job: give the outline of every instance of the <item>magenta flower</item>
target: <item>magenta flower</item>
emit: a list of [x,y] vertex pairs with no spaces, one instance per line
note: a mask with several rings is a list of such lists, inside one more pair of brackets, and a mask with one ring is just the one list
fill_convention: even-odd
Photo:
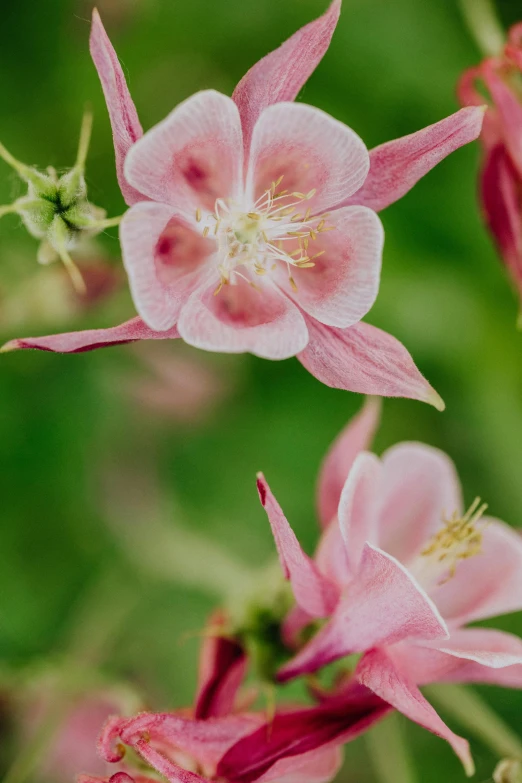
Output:
[[141,318],[111,329],[11,341],[5,349],[33,347],[51,351],[74,352],[139,339],[183,338],[189,344],[211,351],[248,352],[275,360],[296,355],[305,367],[325,384],[362,393],[417,398],[443,408],[443,403],[419,372],[405,348],[393,337],[361,321],[375,301],[379,286],[383,233],[377,212],[397,200],[446,155],[479,135],[483,111],[476,107],[465,109],[415,134],[378,147],[369,154],[361,140],[352,130],[315,108],[292,102],[327,50],[342,4],[335,0],[324,16],[301,29],[278,49],[257,63],[238,84],[232,99],[211,90],[198,93],[177,107],[167,118],[144,136],[118,60],[95,11],[90,47],[104,89],[113,128],[118,179],[129,209],[121,228],[121,247],[134,301]]
[[[444,453],[421,444],[403,443],[388,450],[381,459],[366,451],[355,453],[369,438],[376,424],[375,411],[367,408],[338,443],[325,468],[320,487],[332,486],[332,505],[320,504],[330,512],[335,502],[338,511],[324,531],[314,561],[305,555],[262,475],[258,479],[259,496],[271,523],[284,573],[291,582],[297,605],[285,624],[286,641],[298,646],[300,631],[317,618],[328,619],[316,634],[278,674],[281,682],[314,670],[351,653],[364,653],[355,671],[355,679],[414,721],[448,740],[469,770],[473,766],[466,741],[454,735],[420,693],[418,686],[433,682],[483,682],[522,688],[522,639],[493,629],[466,627],[469,623],[522,609],[522,537],[502,522],[482,516],[486,507],[477,500],[464,512],[459,483],[453,464]],[[341,492],[339,480],[342,461],[351,467]]]
[[[340,745],[356,737],[389,711],[390,707],[365,687],[352,683],[341,697],[318,707],[288,708],[277,713],[269,723],[266,714],[241,711],[238,690],[245,672],[246,660],[241,647],[234,641],[219,635],[224,629],[225,617],[217,612],[212,621],[212,634],[203,644],[198,691],[194,708],[173,713],[143,713],[129,719],[113,717],[107,722],[99,742],[100,756],[111,764],[119,764],[118,771],[109,778],[110,783],[150,783],[157,771],[172,783],[203,783],[207,781],[246,783],[257,781],[292,783],[297,779],[306,783],[325,783],[335,777],[341,762]],[[131,747],[151,771],[150,777],[144,768],[135,769],[124,761],[125,746]],[[82,774],[80,782],[91,783],[105,779]]]
[[482,83],[489,93],[490,103],[486,113],[481,139],[483,148],[483,161],[480,186],[480,194],[485,220],[507,267],[520,299],[522,298],[522,200],[521,196],[522,174],[522,104],[517,84],[522,72],[522,22],[512,27],[503,53],[497,58],[490,58],[465,72],[459,84],[459,97],[464,106],[484,104],[484,96],[476,89],[476,82]]

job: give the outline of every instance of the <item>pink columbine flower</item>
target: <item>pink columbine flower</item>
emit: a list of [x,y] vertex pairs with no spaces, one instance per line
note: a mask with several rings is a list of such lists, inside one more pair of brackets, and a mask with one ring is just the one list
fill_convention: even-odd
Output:
[[[341,762],[340,745],[356,737],[388,712],[390,707],[365,687],[355,683],[350,686],[342,701],[333,699],[323,706],[280,709],[269,722],[265,713],[248,712],[240,708],[241,700],[237,693],[246,669],[246,658],[240,645],[222,635],[226,626],[226,617],[217,612],[211,623],[211,634],[203,643],[198,691],[194,708],[171,713],[142,713],[130,719],[114,717],[107,722],[99,742],[100,756],[110,764],[118,764],[118,771],[109,778],[110,783],[150,783],[158,772],[172,783],[202,783],[213,781],[244,783],[255,781],[286,783],[325,783],[335,777]],[[151,771],[150,777],[143,765],[137,770],[124,759],[126,746],[131,747]],[[81,783],[108,780],[88,775],[80,775]]]
[[522,103],[517,84],[522,72],[522,23],[517,23],[511,28],[504,51],[497,58],[488,58],[479,65],[466,71],[461,79],[458,92],[462,105],[469,106],[484,104],[484,98],[477,88],[477,83],[482,83],[489,94],[490,102],[485,117],[481,139],[484,152],[480,186],[480,194],[485,220],[507,267],[520,299],[522,299]]
[[144,136],[117,57],[95,11],[90,48],[102,82],[112,124],[119,184],[130,209],[120,227],[123,256],[139,318],[110,329],[11,341],[5,349],[30,347],[69,353],[132,340],[182,337],[187,343],[207,350],[254,354],[274,360],[296,355],[305,367],[325,384],[362,393],[417,398],[443,408],[442,401],[418,371],[406,349],[390,335],[361,321],[375,301],[379,286],[383,233],[377,212],[400,198],[428,171],[452,151],[479,136],[483,109],[469,107],[419,132],[381,146],[368,153],[361,139],[349,128],[316,108],[292,102],[327,50],[340,13],[341,0],[334,0],[325,15],[301,29],[278,49],[252,67],[230,98],[213,91],[202,91],[187,100]]
[[[458,480],[452,461],[439,450],[417,443],[402,443],[386,451],[381,459],[366,451],[357,452],[361,443],[370,438],[376,422],[375,412],[367,408],[338,444],[326,464],[321,486],[325,487],[331,471],[332,505],[326,505],[324,495],[320,504],[331,512],[335,502],[338,511],[325,529],[314,560],[305,555],[262,475],[258,479],[259,496],[270,520],[284,573],[291,582],[297,606],[288,618],[285,633],[289,643],[298,643],[299,631],[318,617],[328,621],[278,674],[281,681],[316,670],[334,660],[353,653],[363,653],[353,677],[415,722],[448,740],[469,770],[473,767],[467,743],[448,728],[418,690],[418,686],[434,682],[480,682],[522,688],[522,639],[494,629],[465,627],[470,623],[522,609],[522,536],[504,523],[484,516],[485,506],[477,499],[465,512]],[[344,454],[351,468],[341,491],[338,478]]]

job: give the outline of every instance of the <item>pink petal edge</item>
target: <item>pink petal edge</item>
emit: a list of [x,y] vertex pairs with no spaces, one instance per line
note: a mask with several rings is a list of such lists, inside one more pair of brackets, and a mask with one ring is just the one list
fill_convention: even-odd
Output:
[[379,423],[382,405],[379,397],[367,399],[359,413],[351,419],[344,429],[336,438],[325,457],[320,469],[317,490],[317,506],[319,519],[323,528],[336,516],[342,490],[351,468],[358,453],[369,449]]
[[100,79],[110,117],[114,140],[117,176],[121,191],[127,204],[131,205],[144,199],[143,195],[129,184],[124,176],[123,169],[126,154],[130,148],[143,134],[142,128],[119,61],[105,30],[96,7],[92,15],[92,23],[90,39],[90,51]]
[[358,574],[348,585],[345,596],[339,603],[330,620],[292,660],[281,668],[278,674],[278,680],[283,682],[305,673],[313,672],[333,661],[350,654],[365,651],[377,646],[394,644],[408,638],[429,640],[450,638],[445,623],[433,602],[405,568],[390,555],[366,543],[364,547]]
[[167,331],[159,332],[151,330],[138,316],[120,325],[103,329],[86,330],[38,337],[18,338],[10,341],[0,348],[0,353],[8,352],[21,349],[33,349],[61,353],[78,353],[109,346],[150,339],[175,339],[180,337],[176,325]]
[[361,189],[346,201],[350,204],[360,204],[368,206],[376,211],[382,210],[402,197],[426,174],[447,156],[462,146],[478,138],[481,131],[485,107],[465,107],[444,119],[417,132],[381,145],[370,151],[370,173]]
[[339,592],[337,587],[319,572],[315,564],[303,551],[282,510],[271,491],[262,473],[257,475],[257,486],[261,503],[267,514],[275,540],[282,568],[286,579],[290,580],[297,603],[309,614],[315,617],[324,617],[329,615],[335,607],[339,597]]
[[371,325],[361,322],[346,329],[341,329],[325,326],[314,320],[306,318],[310,338],[307,347],[298,355],[298,359],[311,374],[327,386],[371,395],[412,398],[431,404],[440,411],[444,410],[444,402],[417,369],[410,355],[404,346],[391,335]]
[[261,112],[267,107],[275,103],[294,100],[302,87],[319,63],[328,48],[340,14],[342,0],[334,0],[324,15],[300,29],[277,49],[264,57],[251,68],[238,84],[232,96],[238,107],[242,122],[245,145],[245,150],[249,148],[253,128]]
[[435,734],[448,741],[463,764],[467,775],[471,776],[474,772],[474,764],[470,752],[468,742],[451,731],[441,719],[433,708],[425,699],[414,682],[395,666],[384,650],[376,649],[367,653],[360,661],[356,671],[356,678],[364,685],[413,721]]

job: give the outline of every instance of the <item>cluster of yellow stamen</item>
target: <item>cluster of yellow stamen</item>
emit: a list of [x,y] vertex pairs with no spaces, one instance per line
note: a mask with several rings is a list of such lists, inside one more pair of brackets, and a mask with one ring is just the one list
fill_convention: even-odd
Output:
[[484,520],[479,524],[482,517],[487,508],[487,503],[482,503],[478,496],[462,517],[455,511],[450,518],[443,517],[443,526],[430,540],[427,545],[421,552],[422,556],[433,558],[444,570],[447,575],[439,584],[443,584],[454,576],[459,561],[471,558],[482,551],[483,530],[486,524]]
[[[316,259],[327,251],[310,252],[310,243],[316,241],[319,235],[334,229],[334,225],[327,225],[328,214],[313,215],[310,205],[305,210],[305,203],[316,195],[315,188],[307,193],[278,190],[283,180],[281,175],[257,200],[250,211],[244,212],[233,200],[216,199],[214,212],[204,217],[201,208],[196,209],[196,223],[203,223],[202,237],[214,236],[218,243],[220,260],[218,269],[221,280],[214,294],[218,294],[223,286],[235,281],[235,276],[242,278],[255,288],[256,284],[237,268],[241,266],[247,267],[258,276],[263,276],[277,268],[279,261],[287,266],[289,282],[293,290],[297,292],[297,286],[292,275],[292,268],[304,269],[314,267]],[[289,241],[294,249],[287,250]]]

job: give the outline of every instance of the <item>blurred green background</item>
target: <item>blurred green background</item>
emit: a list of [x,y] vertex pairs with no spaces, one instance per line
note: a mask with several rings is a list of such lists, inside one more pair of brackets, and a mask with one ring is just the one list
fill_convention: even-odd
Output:
[[[313,489],[319,463],[330,442],[363,402],[360,396],[325,388],[293,360],[275,364],[249,356],[215,357],[172,343],[154,347],[154,365],[146,352],[129,346],[75,356],[23,352],[2,356],[0,374],[1,523],[0,528],[0,650],[3,684],[21,678],[70,649],[102,663],[103,674],[135,685],[156,709],[189,704],[196,679],[197,634],[216,599],[196,583],[228,571],[227,556],[255,569],[273,556],[273,542],[255,490],[255,471],[263,469],[304,546],[311,552],[317,539]],[[444,415],[418,402],[386,399],[376,445],[378,453],[398,440],[418,439],[445,449],[457,463],[468,503],[478,494],[489,503],[490,513],[522,527],[522,335],[515,329],[517,302],[481,222],[476,202],[477,144],[456,152],[382,215],[387,235],[380,297],[368,320],[400,338],[448,405]],[[342,16],[328,54],[299,97],[352,126],[370,147],[435,122],[456,109],[455,84],[461,71],[480,59],[452,0],[344,0]],[[91,0],[3,3],[0,31],[0,138],[11,152],[25,162],[60,168],[73,164],[83,105],[92,104],[96,120],[87,171],[91,200],[115,216],[125,208],[116,183],[110,127],[99,83],[87,49]],[[211,87],[228,94],[254,62],[326,8],[322,0],[100,0],[99,9],[122,63],[145,130],[193,92]],[[126,287],[87,310],[76,303],[60,270],[36,268],[36,245],[14,217],[0,222],[0,326],[3,338],[114,324],[134,314]],[[461,781],[465,777],[449,746],[404,721],[406,736],[423,783]],[[486,687],[480,691],[515,729],[520,726],[521,694]],[[363,743],[347,747],[347,762],[339,780],[361,783],[374,780]],[[208,537],[224,550],[219,564],[209,552],[187,559],[179,527]],[[115,229],[88,252],[117,268],[121,265]],[[0,204],[9,202],[24,190],[7,167],[0,161]],[[496,759],[479,741],[472,742],[480,781],[490,779]],[[6,767],[13,752],[8,694],[0,762]],[[504,1],[499,7],[506,26],[522,15],[520,3]],[[522,617],[513,615],[497,625],[522,634]],[[209,389],[197,405],[199,385]]]

